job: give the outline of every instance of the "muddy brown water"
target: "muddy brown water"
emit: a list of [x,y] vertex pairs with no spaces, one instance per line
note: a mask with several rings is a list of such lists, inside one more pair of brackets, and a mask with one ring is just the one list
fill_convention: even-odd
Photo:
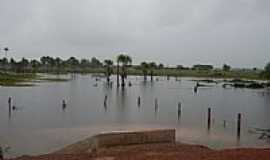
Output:
[[[177,128],[176,137],[179,142],[192,143],[206,145],[212,148],[217,149],[240,147],[270,147],[270,143],[267,139],[259,140],[259,135],[249,131],[256,127],[261,128],[270,128],[270,96],[269,89],[261,89],[257,90],[245,89],[222,88],[222,83],[216,84],[211,84],[207,87],[200,87],[197,94],[193,93],[193,89],[195,82],[190,80],[195,78],[178,78],[182,81],[175,81],[174,77],[167,81],[166,77],[159,77],[159,81],[150,82],[143,82],[143,77],[130,76],[127,81],[131,81],[132,85],[124,90],[116,88],[116,77],[111,77],[114,83],[112,88],[106,86],[104,78],[97,82],[91,75],[76,75],[73,79],[67,82],[48,82],[38,83],[33,87],[0,87],[0,143],[5,149],[5,155],[10,156],[16,156],[24,154],[35,154],[48,153],[57,150],[62,147],[100,132],[116,130],[137,130],[155,128]],[[238,140],[236,135],[236,125],[237,113],[242,113],[242,127],[240,140]],[[212,111],[211,130],[207,129],[207,108],[211,107]],[[12,105],[15,105],[17,109],[9,114],[8,101],[8,96],[12,96]],[[178,117],[178,102],[181,102],[181,116]],[[142,97],[140,106],[136,105],[138,96]],[[66,101],[66,109],[62,110],[62,100]],[[106,106],[104,106],[105,94],[107,98]],[[154,100],[157,99],[157,108]],[[227,125],[224,128],[224,119]],[[68,75],[61,77],[71,77]]]

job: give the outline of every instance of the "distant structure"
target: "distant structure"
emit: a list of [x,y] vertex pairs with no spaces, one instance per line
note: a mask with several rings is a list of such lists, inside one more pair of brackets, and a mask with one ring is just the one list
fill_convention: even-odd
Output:
[[206,65],[199,64],[195,65],[191,68],[194,70],[213,70],[214,69],[213,65]]

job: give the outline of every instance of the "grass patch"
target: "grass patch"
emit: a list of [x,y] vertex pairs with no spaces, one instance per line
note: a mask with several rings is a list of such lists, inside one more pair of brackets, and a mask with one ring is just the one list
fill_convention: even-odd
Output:
[[33,86],[33,84],[29,84],[28,82],[30,82],[35,79],[39,77],[35,74],[29,73],[23,74],[19,73],[21,74],[15,73],[4,73],[0,72],[0,85],[3,86]]
[[39,80],[43,81],[52,82],[66,82],[70,80],[71,79],[63,78],[40,78]]

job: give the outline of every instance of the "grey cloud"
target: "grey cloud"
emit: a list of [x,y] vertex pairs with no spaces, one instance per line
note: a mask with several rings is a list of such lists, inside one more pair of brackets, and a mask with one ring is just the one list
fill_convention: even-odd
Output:
[[66,0],[56,0],[52,1],[38,0],[0,0],[0,47],[8,45],[11,49],[10,54],[18,58],[24,57],[37,58],[43,55],[60,56],[64,58],[71,56],[88,57],[96,56],[99,58],[114,58],[117,52],[125,51],[132,55],[135,63],[145,60],[153,60],[167,64],[178,64],[191,65],[195,63],[208,63],[221,66],[224,63],[228,63],[236,67],[263,67],[267,61],[270,61],[270,47],[268,43],[270,40],[270,2],[266,0],[192,0],[188,1],[180,0],[88,0],[80,0],[76,1]]

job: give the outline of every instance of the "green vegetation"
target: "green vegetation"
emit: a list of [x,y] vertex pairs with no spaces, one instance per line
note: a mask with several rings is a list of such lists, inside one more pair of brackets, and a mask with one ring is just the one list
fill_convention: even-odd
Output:
[[[130,66],[132,62],[132,58],[130,56],[123,54],[121,54],[117,56],[117,86],[119,86],[119,73],[121,77],[121,86],[124,87],[125,87],[125,79],[126,79],[128,74],[127,69],[127,68],[130,63]],[[121,72],[119,72],[119,64],[121,64]]]
[[106,69],[105,76],[106,74],[107,80],[107,84],[111,83],[110,82],[110,77],[113,72],[113,67],[112,69],[113,65],[113,61],[108,59],[107,59],[105,60],[104,61],[104,65]]
[[[125,87],[125,80],[127,77],[127,75],[143,75],[146,82],[148,76],[150,76],[152,82],[153,80],[153,76],[191,77],[221,78],[247,79],[251,79],[270,80],[270,62],[265,66],[264,71],[256,68],[252,69],[235,69],[225,63],[222,68],[215,68],[211,65],[205,65],[199,64],[195,65],[191,68],[180,65],[173,67],[165,67],[161,62],[158,66],[155,62],[143,62],[139,65],[131,65],[132,61],[131,57],[125,54],[119,54],[115,60],[117,64],[114,66],[113,60],[107,59],[102,63],[101,61],[94,57],[89,60],[84,58],[84,59],[79,60],[75,57],[71,57],[65,60],[58,57],[54,58],[49,56],[44,56],[39,59],[40,60],[34,59],[29,60],[23,57],[20,61],[17,61],[12,58],[9,60],[5,58],[0,59],[0,70],[2,71],[0,75],[0,85],[13,85],[25,82],[31,79],[36,79],[35,73],[63,74],[70,73],[103,73],[107,78],[107,82],[110,83],[110,77],[113,73],[117,75],[117,86],[120,86],[120,77],[121,79],[121,86]],[[67,81],[60,79],[46,79],[49,81]]]
[[71,79],[63,78],[39,78],[38,80],[44,81],[55,82],[65,82],[70,80]]
[[225,64],[223,66],[223,71],[230,71],[231,69],[231,67],[229,65]]
[[4,73],[0,72],[0,85],[3,86],[32,86],[32,84],[30,84],[26,83],[34,79],[38,78],[38,76],[34,74],[28,73],[29,74],[11,73]]
[[262,72],[262,76],[266,78],[266,79],[270,79],[270,61],[265,67],[264,71]]

